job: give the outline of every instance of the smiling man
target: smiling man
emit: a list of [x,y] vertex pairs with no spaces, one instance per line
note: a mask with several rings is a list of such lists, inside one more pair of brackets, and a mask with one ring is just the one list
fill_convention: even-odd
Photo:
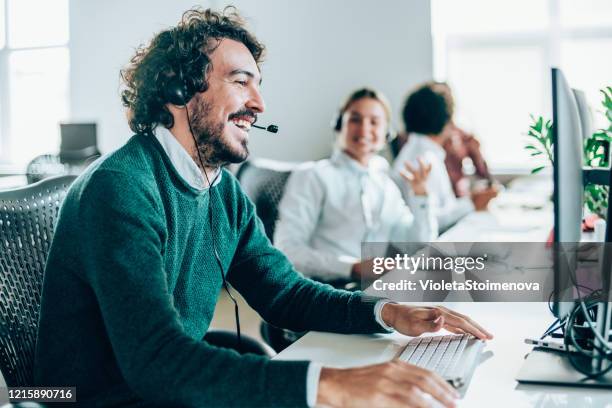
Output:
[[227,280],[268,323],[298,331],[315,330],[348,333],[373,333],[392,328],[412,336],[444,327],[486,337],[487,333],[470,319],[442,308],[417,308],[393,304],[356,293],[341,292],[301,277],[283,254],[269,244],[253,206],[230,173],[220,166],[245,160],[248,154],[248,133],[258,114],[266,109],[259,88],[261,77],[259,66],[264,47],[244,28],[240,19],[231,9],[223,13],[197,9],[188,11],[177,27],[159,33],[146,48],[139,49],[123,75],[126,86],[122,96],[134,135],[122,148],[93,164],[72,186],[62,207],[46,267],[35,362],[35,384],[42,386],[76,386],[77,401],[84,406],[166,406],[313,406],[316,402],[339,407],[357,402],[365,406],[423,404],[425,391],[450,407],[454,392],[436,375],[399,361],[356,369],[334,370],[306,361],[276,361],[215,346],[202,339],[207,332],[221,288]]

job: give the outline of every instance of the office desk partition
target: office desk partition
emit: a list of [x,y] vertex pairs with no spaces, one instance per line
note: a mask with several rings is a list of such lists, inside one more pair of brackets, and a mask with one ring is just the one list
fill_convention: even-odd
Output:
[[[612,407],[612,391],[603,389],[520,384],[514,379],[531,347],[523,342],[526,337],[538,337],[554,320],[545,302],[481,303],[459,302],[445,302],[445,306],[471,316],[494,334],[495,338],[487,343],[478,366],[458,405],[464,407]],[[553,222],[552,207],[548,186],[539,181],[532,181],[505,192],[491,205],[490,211],[470,214],[439,238],[442,242],[543,242],[548,238]],[[275,357],[280,360],[311,360],[319,362],[326,366],[342,368],[359,366],[387,361],[396,357],[410,338],[396,333],[383,335],[344,335],[310,332]]]

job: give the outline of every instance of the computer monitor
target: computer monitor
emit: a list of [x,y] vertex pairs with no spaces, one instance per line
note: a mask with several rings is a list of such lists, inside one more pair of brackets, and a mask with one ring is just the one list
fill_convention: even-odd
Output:
[[100,154],[97,145],[97,128],[96,123],[60,123],[60,133],[61,139],[59,156],[61,161],[82,161],[96,156]]
[[579,114],[580,124],[582,135],[582,139],[585,140],[589,138],[593,135],[593,123],[591,111],[588,104],[585,93],[581,90],[576,89],[572,89],[573,94],[576,102]]
[[[581,112],[589,112],[581,109],[561,70],[552,68],[552,87],[553,117],[552,136],[553,140],[554,214],[554,298],[553,312],[560,319],[565,318],[574,309],[574,285],[578,263],[577,258],[577,251],[581,236],[583,200],[583,181],[588,173],[583,170],[583,131],[580,125],[589,117],[581,118]],[[612,378],[608,376],[593,377],[592,373],[603,373],[609,363],[598,355],[593,347],[593,355],[586,356],[575,353],[560,356],[555,353],[541,351],[536,348],[526,358],[517,377],[518,382],[605,387],[612,387]],[[604,338],[610,330],[610,316],[612,312],[609,302],[598,302],[597,319],[594,329]],[[609,283],[604,276],[610,274],[611,255],[604,250],[604,266],[602,270],[604,290]],[[596,345],[601,350],[608,347],[594,337]],[[608,224],[606,241],[612,238],[611,229]],[[608,220],[612,222],[612,213],[609,206]],[[612,181],[609,171],[605,183]]]
[[581,228],[583,204],[583,144],[580,112],[574,94],[561,70],[557,68],[552,68],[552,104],[553,122],[552,126],[553,156],[554,163],[553,167],[554,187],[553,193],[554,209],[555,273],[555,287],[553,311],[557,317],[562,318],[570,312],[573,306],[573,301],[561,302],[573,298],[573,287],[569,282],[570,273],[574,273],[577,267],[576,254],[572,249],[581,240]]
[[[574,284],[578,279],[577,247],[581,239],[581,225],[583,205],[584,179],[597,179],[600,184],[612,185],[612,172],[583,168],[583,140],[592,136],[592,130],[590,112],[583,93],[577,90],[571,90],[561,70],[552,68],[553,121],[552,134],[554,145],[554,204],[555,208],[554,223],[555,248],[554,252],[555,268],[555,301],[552,310],[559,319],[565,317],[574,308]],[[607,339],[610,328],[612,309],[609,302],[610,280],[612,262],[609,243],[612,238],[612,209],[608,205],[608,222],[601,263],[601,279],[604,298],[598,305],[597,312],[596,330],[600,332],[602,338]],[[601,341],[594,339],[599,348],[605,346]],[[600,177],[588,176],[598,172]]]

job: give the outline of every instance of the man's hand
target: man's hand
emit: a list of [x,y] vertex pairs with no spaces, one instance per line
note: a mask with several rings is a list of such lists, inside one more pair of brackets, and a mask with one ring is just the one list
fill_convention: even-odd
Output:
[[385,273],[393,269],[395,267],[394,263],[390,269],[390,262],[386,264],[379,266],[385,269],[381,274],[375,274],[373,271],[374,267],[373,262],[375,261],[371,258],[353,264],[351,271],[351,278],[355,280],[361,280],[370,282],[376,280]]
[[405,170],[400,171],[400,174],[404,180],[410,184],[413,191],[415,195],[420,196],[427,195],[426,183],[429,175],[431,171],[432,165],[430,164],[425,164],[419,157],[418,160],[419,165],[417,169],[413,168],[407,160],[404,164]]
[[398,360],[394,360],[386,363],[356,368],[342,369],[322,368],[317,397],[317,406],[344,407],[426,407],[431,405],[423,393],[429,394],[446,407],[455,407],[454,401],[459,395],[449,384],[436,374],[422,368]]
[[472,192],[471,197],[473,203],[476,211],[482,211],[486,210],[489,202],[498,195],[498,190],[494,187],[489,187],[487,189],[475,192]]
[[410,336],[418,336],[427,332],[436,332],[443,328],[452,333],[459,334],[467,333],[472,335],[479,339],[484,340],[492,339],[494,336],[469,317],[441,306],[431,307],[420,307],[396,304],[394,303],[386,303],[381,312],[381,317],[386,324],[401,333]]

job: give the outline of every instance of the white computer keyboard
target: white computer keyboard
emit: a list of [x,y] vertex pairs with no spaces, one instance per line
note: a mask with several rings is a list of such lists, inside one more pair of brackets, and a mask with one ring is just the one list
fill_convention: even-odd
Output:
[[456,388],[463,386],[469,379],[482,349],[484,343],[470,335],[465,334],[461,335],[452,335],[419,337],[411,339],[399,356],[400,361],[401,360],[434,372],[444,378]]

